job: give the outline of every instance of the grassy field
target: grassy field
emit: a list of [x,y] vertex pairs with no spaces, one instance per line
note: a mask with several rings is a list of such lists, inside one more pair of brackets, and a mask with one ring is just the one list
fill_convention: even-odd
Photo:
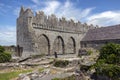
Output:
[[10,72],[0,73],[0,80],[10,80],[14,78],[18,77],[19,74],[22,73],[32,72],[32,70],[17,70],[19,71],[14,71]]

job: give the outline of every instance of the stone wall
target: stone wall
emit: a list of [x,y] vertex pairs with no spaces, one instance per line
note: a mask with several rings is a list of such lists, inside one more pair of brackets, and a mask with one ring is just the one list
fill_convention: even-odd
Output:
[[69,32],[80,33],[87,32],[87,30],[94,28],[92,25],[87,25],[86,23],[82,24],[79,22],[74,22],[72,19],[67,21],[64,17],[60,18],[58,18],[54,15],[53,14],[49,16],[46,16],[44,13],[40,11],[41,12],[37,12],[36,14],[37,15],[33,17],[33,21],[32,26],[34,27],[43,28],[41,29],[55,30],[65,32]]
[[40,54],[45,54],[50,55],[55,53],[53,52],[57,52],[59,54],[76,53],[78,53],[78,51],[80,47],[80,42],[81,40],[84,36],[86,32],[90,29],[96,28],[92,25],[88,25],[85,23],[83,24],[78,21],[79,22],[75,22],[72,20],[67,20],[63,17],[64,18],[58,18],[53,14],[49,16],[47,16],[41,11],[36,12],[36,13],[35,17],[34,14],[31,9],[24,9],[22,6],[21,9],[19,16],[17,20],[17,45],[20,45],[18,46],[23,47],[23,51],[22,55],[23,57],[31,55]]
[[101,40],[87,41],[81,41],[81,47],[84,48],[90,48],[99,49],[97,50],[101,49],[101,47],[108,43],[115,43],[120,44],[120,40],[118,39],[111,39],[107,40]]

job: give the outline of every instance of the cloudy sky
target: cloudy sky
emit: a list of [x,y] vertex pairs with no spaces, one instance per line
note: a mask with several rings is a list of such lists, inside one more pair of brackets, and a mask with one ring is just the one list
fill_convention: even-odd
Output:
[[59,17],[61,17],[63,16],[67,18],[68,19],[72,18],[73,19],[76,21],[78,21],[78,20],[83,23],[85,22],[89,24],[92,24],[102,26],[107,26],[111,25],[120,24],[120,0],[0,0],[0,45],[15,45],[16,43],[16,20],[19,14],[20,8],[22,6],[26,7],[27,8],[31,8],[34,12],[39,10],[43,10],[47,15],[54,14]]

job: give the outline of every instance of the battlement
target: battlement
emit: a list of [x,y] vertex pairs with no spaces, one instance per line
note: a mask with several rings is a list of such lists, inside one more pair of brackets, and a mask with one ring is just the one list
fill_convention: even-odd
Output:
[[68,20],[64,17],[60,18],[56,17],[57,16],[53,14],[46,16],[48,15],[45,15],[43,11],[37,11],[35,15],[34,14],[32,10],[30,8],[26,9],[23,7],[21,7],[20,14],[19,13],[19,18],[21,17],[25,17],[23,18],[28,17],[26,18],[31,17],[32,19],[31,18],[32,23],[33,24],[31,24],[33,28],[37,28],[51,30],[63,31],[72,32],[78,32],[76,33],[86,32],[90,29],[93,29],[99,27],[97,26],[96,26],[91,25],[93,24],[89,25],[85,23],[82,24],[80,21],[76,22],[73,20],[72,19]]

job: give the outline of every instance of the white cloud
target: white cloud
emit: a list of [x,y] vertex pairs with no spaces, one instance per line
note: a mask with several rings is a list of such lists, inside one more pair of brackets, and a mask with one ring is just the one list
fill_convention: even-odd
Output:
[[93,9],[96,9],[94,8],[88,8],[84,10],[83,10],[80,15],[81,15],[81,18],[86,17],[88,16]]
[[94,14],[88,17],[87,20],[88,23],[91,24],[103,26],[107,26],[112,25],[120,24],[120,18],[119,20],[120,15],[120,11],[104,11],[106,12],[98,13],[99,14]]
[[[118,24],[120,23],[120,18],[119,20],[120,15],[120,11],[107,11],[95,14],[96,13],[92,13],[91,15],[92,10],[96,8],[94,7],[86,8],[84,9],[80,8],[76,8],[76,4],[77,4],[76,2],[72,2],[69,0],[64,1],[66,2],[60,2],[56,0],[44,0],[46,1],[40,0],[31,0],[37,5],[33,5],[35,6],[35,10],[43,10],[47,15],[54,14],[58,17],[62,17],[63,16],[67,18],[67,19],[71,19],[71,18],[75,20],[75,21],[80,20],[82,22],[87,22],[88,24],[92,24],[102,26],[106,26]],[[41,8],[40,7],[41,3],[43,5],[45,6]],[[79,2],[79,0],[76,1]]]
[[39,5],[40,4],[40,0],[32,0],[33,3],[34,1],[34,3]]
[[[67,0],[64,2],[60,2],[56,0],[48,0],[44,1],[40,0],[31,0],[36,4],[31,7],[36,11],[41,10],[45,12],[45,14],[49,15],[54,14],[58,17],[62,17],[63,16],[67,18],[67,19],[71,19],[71,18],[75,20],[80,20],[86,17],[90,14],[93,9],[94,9],[96,8],[91,8],[81,9],[76,7],[76,3],[74,1],[74,3],[69,0]],[[41,8],[41,5],[45,6]]]
[[16,43],[16,28],[13,26],[3,26],[5,27],[1,26],[0,27],[0,45],[15,45]]
[[60,8],[61,3],[57,1],[47,1],[49,2],[45,2],[45,6],[42,10],[46,13],[53,14],[51,13],[55,13],[55,12],[58,8],[59,6]]

